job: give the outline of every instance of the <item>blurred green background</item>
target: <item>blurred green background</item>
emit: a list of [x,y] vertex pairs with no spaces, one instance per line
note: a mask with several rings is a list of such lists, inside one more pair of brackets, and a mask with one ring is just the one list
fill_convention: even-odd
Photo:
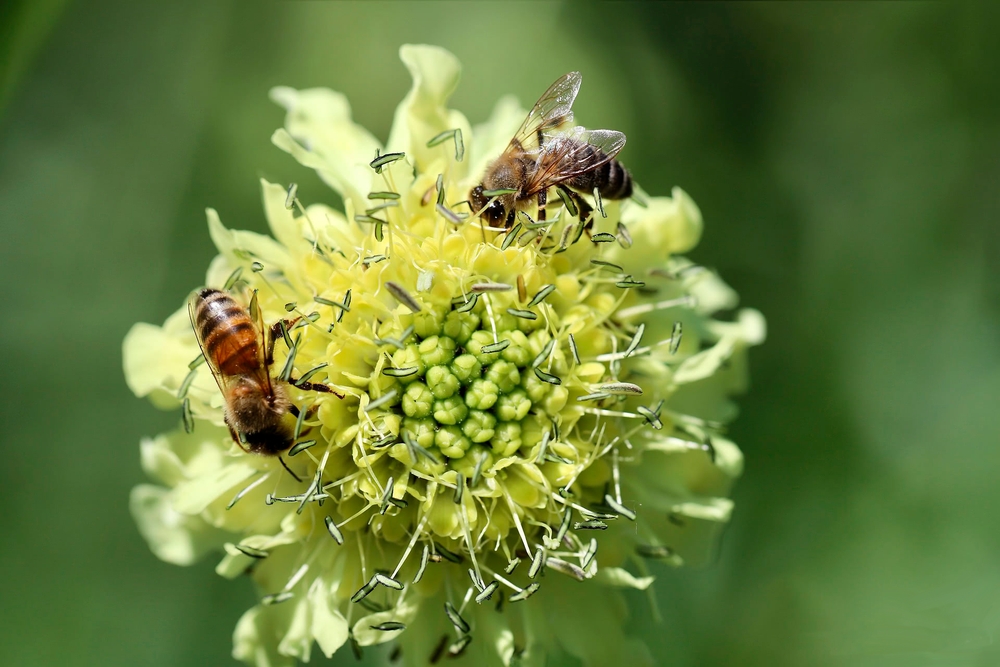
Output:
[[0,11],[0,243],[3,459],[0,465],[0,662],[6,665],[227,665],[232,627],[253,598],[249,581],[228,582],[213,574],[213,561],[188,570],[163,564],[150,555],[127,513],[128,490],[141,480],[137,442],[178,422],[129,394],[121,373],[120,340],[134,321],[162,322],[200,282],[213,252],[202,209],[216,206],[227,226],[264,229],[257,177],[297,182],[304,201],[331,200],[319,180],[268,143],[283,114],[266,96],[272,85],[328,86],[348,94],[357,120],[385,139],[395,105],[410,85],[396,52],[402,42],[430,42],[450,48],[466,67],[453,104],[479,123],[502,93],[513,92],[527,105],[557,76],[575,68],[585,75],[576,115],[587,126],[620,128],[630,139],[622,157],[647,192],[664,194],[679,184],[700,203],[706,235],[692,257],[717,269],[769,321],[769,340],[751,354],[753,387],[731,432],[747,456],[747,473],[736,489],[737,511],[715,562],[704,570],[661,570],[657,593],[666,621],[656,626],[641,595],[632,600],[634,631],[645,636],[664,665],[1000,666],[1000,364],[1000,5],[945,3],[786,3],[776,4],[204,2],[147,3],[35,0],[5,3]]

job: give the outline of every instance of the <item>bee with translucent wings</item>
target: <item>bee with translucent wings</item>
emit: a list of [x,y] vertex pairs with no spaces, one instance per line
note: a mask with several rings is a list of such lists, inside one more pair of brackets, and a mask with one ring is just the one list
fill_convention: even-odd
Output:
[[258,308],[256,323],[247,311],[227,293],[216,289],[205,288],[192,295],[188,303],[189,316],[197,341],[223,396],[224,402],[224,419],[235,442],[248,452],[265,455],[278,456],[293,445],[293,431],[285,415],[298,415],[298,410],[288,397],[286,385],[290,383],[301,389],[338,394],[326,385],[295,380],[289,377],[287,381],[271,376],[274,340],[280,333],[280,323],[266,331]]
[[593,209],[578,193],[597,193],[605,199],[623,199],[632,195],[632,180],[630,174],[615,158],[627,140],[623,133],[612,130],[590,130],[577,126],[565,132],[549,133],[572,121],[572,106],[580,87],[582,78],[579,72],[570,72],[554,82],[535,104],[503,153],[487,167],[483,180],[470,193],[473,210],[492,226],[502,223],[506,227],[512,227],[517,211],[529,207],[533,199],[537,200],[539,220],[545,220],[545,207],[549,189],[557,186],[565,199],[575,205],[580,221],[589,227],[592,221]]

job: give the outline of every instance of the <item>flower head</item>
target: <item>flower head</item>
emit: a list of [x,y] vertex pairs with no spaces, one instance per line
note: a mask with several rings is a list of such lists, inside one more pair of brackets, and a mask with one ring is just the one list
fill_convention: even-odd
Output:
[[[286,415],[296,443],[280,458],[246,453],[223,422],[223,397],[205,365],[185,307],[159,327],[137,323],[124,342],[125,372],[132,391],[166,408],[182,407],[184,428],[141,443],[142,465],[161,485],[140,485],[132,492],[132,512],[156,556],[183,565],[217,549],[226,552],[216,570],[226,578],[250,573],[262,597],[236,625],[235,657],[260,666],[308,661],[314,641],[327,657],[344,645],[399,644],[407,664],[426,665],[435,655],[476,656],[474,665],[538,661],[558,647],[595,666],[623,656],[649,661],[642,645],[623,635],[621,602],[607,603],[607,587],[649,587],[646,559],[677,565],[701,559],[733,506],[726,496],[742,466],[741,453],[720,431],[735,410],[727,397],[745,385],[745,349],[763,339],[763,319],[754,310],[739,311],[731,322],[712,319],[712,313],[735,306],[736,296],[715,274],[678,256],[698,242],[701,214],[686,194],[599,202],[588,234],[567,206],[550,206],[547,222],[522,215],[510,229],[490,229],[460,205],[513,135],[526,113],[510,100],[501,101],[489,122],[475,128],[446,104],[460,71],[453,55],[435,47],[404,46],[400,55],[414,78],[385,147],[352,120],[344,97],[328,90],[274,89],[272,97],[287,109],[286,128],[273,134],[274,143],[317,172],[343,199],[344,210],[299,203],[293,187],[262,182],[264,207],[274,238],[224,228],[215,210],[208,210],[209,231],[219,251],[205,280],[259,313],[267,328],[277,322],[272,374],[297,409]],[[338,393],[311,391],[308,383],[327,385]]]

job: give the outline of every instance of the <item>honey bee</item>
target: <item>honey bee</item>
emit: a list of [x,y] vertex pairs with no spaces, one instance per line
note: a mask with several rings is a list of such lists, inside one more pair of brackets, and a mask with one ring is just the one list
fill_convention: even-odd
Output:
[[[216,289],[205,288],[192,295],[188,303],[189,317],[199,345],[224,398],[224,419],[234,441],[247,452],[276,457],[293,445],[293,430],[285,417],[290,414],[298,417],[298,410],[287,396],[286,382],[271,377],[274,341],[280,334],[280,322],[266,331],[261,320],[255,323],[247,311],[227,293]],[[338,394],[326,385],[288,379],[301,389]]]
[[[573,120],[571,108],[583,79],[579,72],[570,72],[554,82],[535,104],[501,156],[488,166],[482,182],[473,188],[470,195],[473,210],[492,226],[502,222],[508,228],[513,225],[516,212],[527,207],[532,199],[537,199],[539,220],[544,220],[548,189],[556,186],[578,209],[579,219],[589,227],[593,209],[576,191],[591,193],[596,190],[604,199],[623,199],[632,195],[632,180],[630,174],[615,158],[626,142],[625,134],[612,130],[588,130],[577,126],[567,132],[550,135],[546,133]],[[493,195],[490,191],[509,191]]]

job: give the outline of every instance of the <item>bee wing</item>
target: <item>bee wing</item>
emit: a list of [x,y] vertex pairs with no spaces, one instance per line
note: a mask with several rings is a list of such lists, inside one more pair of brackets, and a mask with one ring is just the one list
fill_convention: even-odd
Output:
[[254,289],[250,304],[250,314],[257,328],[258,342],[258,349],[259,371],[258,378],[268,397],[273,394],[272,381],[270,371],[270,366],[267,359],[267,349],[269,349],[268,330],[264,325],[263,314],[257,300],[257,293]]
[[195,310],[195,304],[198,297],[196,293],[193,293],[187,303],[189,318],[197,342],[200,350],[224,398],[225,397],[230,381],[227,376],[223,375],[219,370],[213,358],[206,353],[201,333],[196,323]]
[[572,106],[580,88],[582,78],[580,72],[570,72],[556,80],[539,99],[529,112],[508,146],[507,151],[539,149],[539,132],[551,129],[572,121]]
[[538,167],[524,190],[528,196],[533,196],[553,186],[599,168],[614,158],[626,143],[626,138],[623,133],[612,130],[587,130],[581,127],[576,127],[565,135],[553,138],[542,147],[538,161]]

